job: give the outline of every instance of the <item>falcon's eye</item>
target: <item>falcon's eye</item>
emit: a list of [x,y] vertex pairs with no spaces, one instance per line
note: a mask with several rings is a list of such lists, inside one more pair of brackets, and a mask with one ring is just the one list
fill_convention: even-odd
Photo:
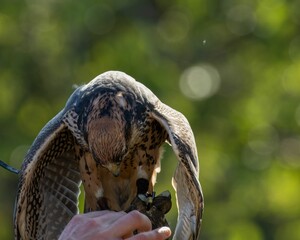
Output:
[[101,165],[105,164],[105,161],[101,160],[93,150],[91,151],[94,161],[95,159],[95,162]]
[[122,153],[120,154],[119,154],[113,157],[113,163],[119,166],[121,163],[123,159],[123,156],[126,155]]

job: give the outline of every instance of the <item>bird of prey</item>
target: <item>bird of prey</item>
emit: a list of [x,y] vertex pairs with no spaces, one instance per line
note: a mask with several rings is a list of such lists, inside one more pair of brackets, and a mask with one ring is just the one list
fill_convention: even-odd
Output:
[[51,120],[44,127],[38,135],[26,155],[19,173],[19,186],[15,204],[14,219],[15,239],[27,240],[32,239],[57,239],[71,218],[78,213],[78,207],[79,185],[83,183],[85,195],[85,211],[91,211],[107,209],[118,211],[126,211],[131,208],[137,197],[145,196],[145,201],[153,194],[156,176],[160,169],[160,160],[163,143],[167,141],[171,146],[178,160],[178,164],[172,182],[176,195],[178,210],[178,219],[173,239],[198,239],[202,219],[203,201],[202,189],[198,179],[199,169],[197,150],[192,130],[186,118],[180,113],[161,102],[149,89],[126,74],[118,71],[109,71],[98,76],[87,84],[77,88],[68,100],[64,108]]

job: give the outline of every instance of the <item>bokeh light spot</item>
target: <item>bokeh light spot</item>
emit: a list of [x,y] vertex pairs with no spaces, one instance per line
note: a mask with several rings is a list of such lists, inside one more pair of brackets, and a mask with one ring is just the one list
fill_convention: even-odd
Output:
[[263,155],[259,154],[251,149],[248,145],[247,147],[245,147],[243,154],[243,164],[249,169],[257,171],[264,170],[269,167],[271,163],[271,159],[270,156]]
[[160,22],[158,26],[158,32],[162,37],[162,38],[168,42],[178,42],[182,40],[187,36],[190,26],[189,20],[187,16],[184,12],[176,10],[169,10],[165,15]]
[[299,217],[300,207],[299,182],[300,184],[298,172],[294,171],[292,172],[286,168],[281,167],[273,165],[270,171],[266,172],[264,181],[265,187],[263,192],[266,198],[266,210],[274,214],[278,214],[278,209],[280,209],[280,217],[285,220],[287,216],[291,219]]
[[260,37],[264,37],[266,38],[271,36],[279,31],[281,31],[283,26],[285,26],[287,18],[290,14],[287,7],[288,6],[284,1],[270,0],[268,1],[259,1],[255,13],[257,21],[257,25],[255,29],[255,34]]
[[254,30],[256,22],[255,15],[252,8],[251,7],[247,5],[241,4],[242,5],[238,5],[231,7],[227,13],[227,26],[230,31],[235,34],[240,36],[245,35],[252,32]]
[[192,66],[184,71],[181,76],[180,81],[180,88],[182,92],[186,97],[197,100],[207,98],[215,94],[219,90],[220,84],[220,76],[216,68],[212,66],[207,64]]
[[251,149],[255,152],[261,155],[268,155],[270,154],[277,148],[279,139],[276,131],[272,126],[268,125],[263,125],[255,128],[250,132],[248,144]]
[[270,166],[272,157],[271,155],[277,148],[279,144],[279,138],[276,130],[272,126],[268,125],[259,125],[251,130],[249,134],[248,143],[244,150],[243,157],[243,162],[245,166],[252,170],[261,170],[265,169]]
[[300,168],[300,139],[296,138],[288,138],[281,141],[280,151],[282,158],[283,162],[291,167],[296,168]]

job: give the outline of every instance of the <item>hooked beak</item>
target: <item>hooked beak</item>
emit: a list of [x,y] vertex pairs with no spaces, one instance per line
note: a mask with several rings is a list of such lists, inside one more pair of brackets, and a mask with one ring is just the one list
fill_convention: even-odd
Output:
[[116,177],[118,177],[120,174],[120,168],[121,170],[120,164],[110,163],[106,166],[109,171]]

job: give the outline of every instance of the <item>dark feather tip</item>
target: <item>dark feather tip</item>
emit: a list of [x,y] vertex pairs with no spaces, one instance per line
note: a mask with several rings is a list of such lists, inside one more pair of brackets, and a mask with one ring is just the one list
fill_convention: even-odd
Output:
[[9,171],[13,173],[18,174],[20,170],[16,169],[11,166],[10,166],[1,160],[0,161],[0,166]]

